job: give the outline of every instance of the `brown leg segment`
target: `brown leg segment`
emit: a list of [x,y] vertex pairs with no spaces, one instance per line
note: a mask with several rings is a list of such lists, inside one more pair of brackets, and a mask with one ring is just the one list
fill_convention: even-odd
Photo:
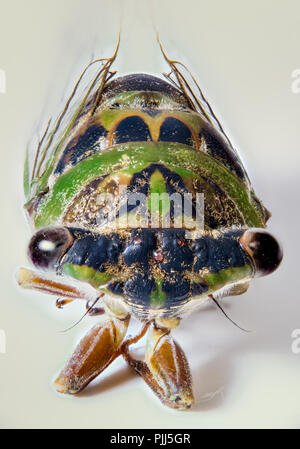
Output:
[[58,298],[56,301],[56,306],[58,309],[62,309],[65,306],[73,302],[73,300],[69,299]]
[[187,360],[183,351],[167,330],[159,329],[152,326],[149,332],[146,351],[145,362],[135,360],[129,355],[128,346],[125,342],[122,348],[123,355],[129,365],[135,369],[165,405],[175,409],[185,409],[190,408],[194,401],[193,397],[191,376]]
[[[101,307],[96,307],[92,305],[94,304],[89,301],[87,301],[86,306],[86,311],[89,316],[93,316],[106,314],[105,313],[105,309]],[[101,295],[104,296],[104,294]]]
[[59,393],[74,394],[79,392],[84,388],[96,377],[117,357],[121,354],[120,349],[121,345],[126,334],[130,318],[123,320],[110,317],[102,323],[93,327],[85,337],[81,340],[71,358],[54,383],[55,387]]
[[95,289],[95,294],[91,299],[91,294],[89,294],[83,289],[85,288],[80,289],[72,285],[68,285],[62,282],[50,279],[41,275],[40,274],[25,268],[20,268],[17,274],[17,278],[18,284],[22,287],[26,289],[32,289],[58,296],[60,296],[64,298],[63,302],[61,306],[76,299],[91,300],[96,299],[97,295],[97,291]]

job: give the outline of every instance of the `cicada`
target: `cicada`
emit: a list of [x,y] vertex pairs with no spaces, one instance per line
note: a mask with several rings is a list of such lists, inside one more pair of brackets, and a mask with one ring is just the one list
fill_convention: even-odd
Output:
[[[31,162],[27,156],[24,171],[25,208],[34,231],[28,247],[28,255],[36,270],[19,269],[18,280],[20,286],[57,295],[59,307],[74,300],[85,300],[88,314],[106,314],[79,343],[74,353],[54,383],[58,393],[75,394],[81,391],[119,356],[123,356],[125,360],[145,381],[165,405],[175,409],[188,409],[194,402],[190,369],[184,352],[171,333],[186,315],[205,302],[244,293],[253,277],[266,275],[274,271],[281,262],[282,252],[277,240],[264,229],[270,214],[254,193],[244,166],[196,81],[183,64],[169,59],[161,46],[163,56],[171,71],[163,77],[144,74],[134,74],[118,77],[112,69],[118,51],[109,59],[92,61],[82,74],[63,110],[53,126],[49,123]],[[98,63],[99,67],[78,101],[73,101],[84,74]],[[129,347],[145,336],[147,341],[143,360],[136,360]],[[129,323],[132,316],[141,323],[139,332],[133,337],[126,337]],[[193,234],[197,217],[202,226]],[[202,208],[197,208],[202,198]]]

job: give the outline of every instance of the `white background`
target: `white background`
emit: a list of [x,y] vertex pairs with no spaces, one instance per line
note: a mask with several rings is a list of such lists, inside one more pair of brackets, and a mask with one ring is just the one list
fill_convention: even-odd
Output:
[[[292,72],[300,67],[300,6],[297,0],[209,1],[175,0],[153,1],[47,0],[0,0],[0,69],[6,70],[7,92],[0,95],[0,190],[1,194],[0,297],[0,328],[6,332],[6,354],[0,354],[0,426],[14,428],[54,427],[123,428],[165,428],[300,427],[300,355],[292,352],[292,331],[300,328],[299,271],[299,128],[300,93],[292,93]],[[73,304],[63,310],[55,310],[55,298],[38,293],[21,291],[15,284],[14,277],[17,266],[27,265],[26,248],[30,233],[22,211],[22,166],[27,142],[63,97],[93,53],[97,56],[110,56],[116,41],[122,8],[123,12],[123,31],[117,69],[122,73],[143,71],[157,73],[167,70],[155,40],[154,23],[170,56],[186,62],[198,79],[245,163],[256,192],[273,214],[269,227],[283,244],[284,260],[277,273],[255,281],[245,296],[224,300],[225,309],[238,324],[255,331],[249,334],[244,333],[227,321],[215,307],[201,310],[185,320],[174,334],[187,354],[193,374],[196,406],[189,412],[173,412],[163,407],[144,383],[119,359],[78,397],[61,397],[53,391],[51,384],[54,374],[60,369],[79,338],[98,319],[89,317],[66,335],[58,332],[75,322],[84,310],[83,304]]]

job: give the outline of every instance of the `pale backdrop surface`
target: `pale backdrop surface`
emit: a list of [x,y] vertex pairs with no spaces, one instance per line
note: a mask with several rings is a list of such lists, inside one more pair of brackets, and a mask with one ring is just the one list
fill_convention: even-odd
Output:
[[[6,354],[0,353],[0,428],[43,428],[47,427],[128,428],[300,427],[300,355],[292,352],[292,331],[300,328],[299,271],[299,130],[300,94],[292,91],[293,71],[300,68],[300,5],[298,0],[206,1],[178,0],[109,2],[102,0],[0,0],[0,68],[6,74],[6,93],[0,93],[0,130],[1,254],[0,329],[6,334]],[[155,38],[154,25],[171,56],[186,62],[198,79],[245,163],[256,192],[273,214],[269,228],[280,238],[285,254],[281,269],[271,276],[254,282],[246,295],[224,301],[227,313],[242,326],[255,330],[249,335],[232,326],[213,306],[186,319],[175,333],[190,361],[197,403],[193,410],[179,413],[163,408],[141,380],[129,371],[122,360],[118,360],[79,397],[60,397],[52,390],[51,381],[78,339],[98,319],[89,317],[66,335],[58,332],[75,322],[84,310],[82,304],[74,304],[62,311],[55,309],[55,299],[44,294],[20,291],[14,283],[14,274],[18,266],[27,264],[26,247],[30,234],[22,210],[22,167],[27,141],[62,99],[65,91],[74,81],[93,54],[98,57],[110,55],[116,42],[123,7],[123,28],[119,59],[115,65],[120,73],[141,72],[159,73],[168,69],[161,57]]]

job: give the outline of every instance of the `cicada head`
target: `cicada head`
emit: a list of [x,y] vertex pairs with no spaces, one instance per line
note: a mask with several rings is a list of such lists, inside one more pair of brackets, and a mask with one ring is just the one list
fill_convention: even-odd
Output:
[[199,238],[191,239],[187,238],[184,229],[133,229],[100,234],[81,229],[62,227],[49,227],[38,230],[29,243],[29,256],[35,267],[88,283],[94,288],[120,298],[138,318],[179,316],[185,307],[191,300],[205,298],[212,294],[231,289],[238,284],[244,284],[254,277],[269,274],[279,266],[282,258],[282,251],[275,238],[263,230],[251,229],[236,229],[203,234]]

